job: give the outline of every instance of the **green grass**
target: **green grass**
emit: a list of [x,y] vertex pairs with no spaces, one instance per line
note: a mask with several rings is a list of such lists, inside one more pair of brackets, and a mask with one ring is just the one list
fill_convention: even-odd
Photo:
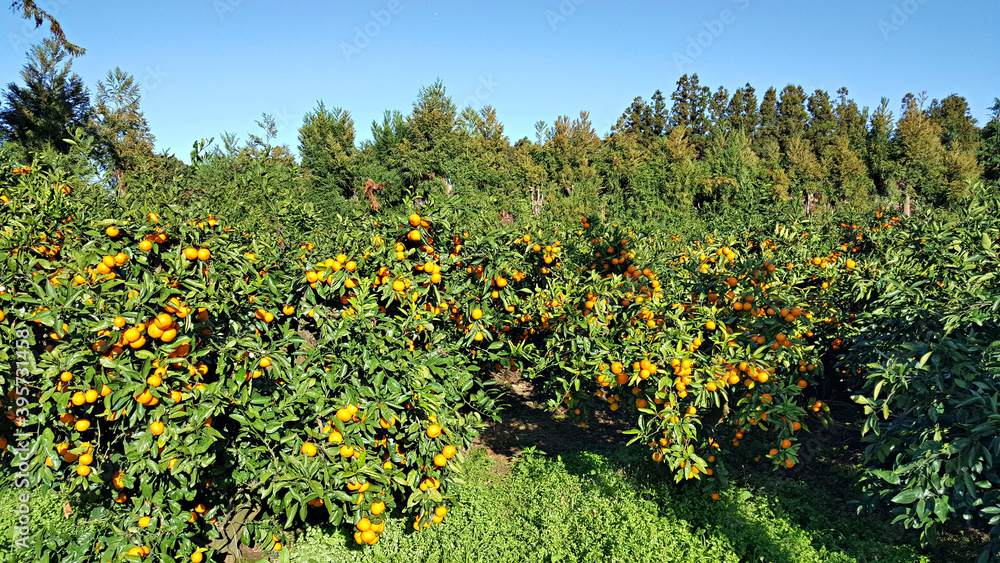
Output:
[[15,487],[11,476],[0,478],[0,562],[17,561],[24,555],[14,547],[14,527],[20,517],[14,511],[20,503],[18,498],[23,494],[29,494],[30,523],[29,528],[32,539],[43,537],[51,530],[60,529],[75,524],[76,518],[66,519],[63,510],[63,501],[59,494],[53,491],[42,489],[28,491]]
[[843,486],[833,482],[809,484],[777,481],[773,476],[754,477],[723,492],[720,501],[712,501],[705,490],[667,481],[660,468],[624,448],[576,453],[556,460],[533,452],[520,457],[508,471],[491,461],[481,449],[472,452],[465,464],[467,484],[460,491],[460,503],[451,510],[443,523],[417,533],[401,518],[391,518],[379,543],[372,548],[359,549],[345,529],[311,527],[291,546],[292,560],[299,563],[406,561],[421,562],[476,562],[517,561],[532,562],[643,561],[807,563],[811,562],[906,563],[929,561],[896,529],[876,517],[858,517],[844,503],[821,492],[824,486]]

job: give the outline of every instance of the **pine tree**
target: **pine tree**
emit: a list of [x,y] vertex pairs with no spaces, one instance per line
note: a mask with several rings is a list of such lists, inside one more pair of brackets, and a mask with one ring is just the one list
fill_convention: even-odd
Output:
[[953,94],[940,101],[936,100],[932,101],[929,111],[930,118],[942,128],[941,142],[946,148],[951,149],[959,147],[978,148],[979,138],[979,131],[976,125],[976,121],[972,116],[967,102],[964,97]]
[[672,127],[678,127],[685,128],[692,139],[696,141],[707,133],[706,113],[711,93],[708,87],[700,86],[698,75],[694,74],[689,77],[686,73],[678,80],[676,89],[671,96],[673,102],[668,123]]
[[870,126],[865,141],[863,153],[863,159],[878,194],[885,196],[890,194],[896,188],[899,171],[897,152],[898,145],[895,141],[895,129],[893,113],[888,109],[889,102],[888,98],[882,98],[879,106],[870,118]]
[[707,117],[708,126],[713,134],[722,132],[730,127],[730,115],[728,111],[729,94],[726,88],[720,86],[715,93],[711,95],[708,100]]
[[71,146],[63,141],[71,136],[70,131],[79,127],[86,127],[91,117],[89,95],[80,76],[71,72],[71,64],[68,50],[52,38],[46,38],[41,45],[33,46],[28,55],[28,62],[20,73],[25,86],[10,83],[4,97],[6,105],[0,113],[0,127],[9,139],[19,142],[31,153],[49,147],[63,153],[68,153]]
[[461,149],[457,126],[457,111],[442,82],[438,79],[433,85],[421,89],[412,111],[407,120],[409,136],[400,148],[402,158],[404,179],[410,184],[415,186],[423,181],[448,176],[451,161]]
[[789,84],[782,90],[777,108],[778,112],[777,126],[780,142],[784,150],[794,137],[804,137],[809,116],[805,108],[806,97],[803,87]]
[[93,114],[93,127],[96,133],[99,148],[111,172],[119,195],[123,195],[130,180],[143,170],[149,169],[154,162],[153,155],[155,139],[140,108],[141,93],[139,85],[132,76],[118,68],[108,73],[105,79],[98,83]]
[[774,87],[770,87],[765,93],[761,101],[759,112],[759,126],[753,138],[753,148],[762,161],[771,166],[776,166],[780,160],[781,150],[779,140],[780,139],[778,120],[779,111],[776,91]]
[[828,93],[823,90],[817,89],[808,99],[807,106],[809,117],[806,132],[806,138],[811,142],[813,149],[822,156],[826,147],[834,141],[834,134],[836,127],[836,119]]
[[748,138],[752,138],[757,127],[760,117],[757,110],[757,100],[754,89],[748,82],[746,85],[736,90],[731,98],[727,112],[733,130],[742,132]]
[[359,183],[355,175],[355,135],[354,122],[349,112],[337,107],[329,111],[321,100],[315,109],[304,116],[303,124],[299,131],[299,150],[304,176],[303,180],[309,194],[309,199],[318,202],[352,198]]
[[866,126],[868,119],[868,111],[867,106],[863,111],[859,111],[857,104],[848,97],[849,93],[847,87],[841,87],[837,92],[838,96],[836,105],[834,110],[836,121],[834,136],[839,137],[844,137],[848,139],[852,150],[862,150],[867,134]]
[[668,111],[666,107],[665,98],[660,90],[656,90],[651,98],[653,112],[650,124],[653,134],[659,137],[667,134],[668,122]]

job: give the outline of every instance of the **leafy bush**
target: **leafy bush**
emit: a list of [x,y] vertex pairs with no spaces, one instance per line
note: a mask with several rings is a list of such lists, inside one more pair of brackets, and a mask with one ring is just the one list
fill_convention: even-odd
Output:
[[865,375],[864,391],[855,399],[866,408],[864,461],[870,468],[867,485],[874,498],[890,500],[899,522],[920,530],[925,541],[934,542],[937,528],[956,515],[968,522],[987,520],[993,525],[993,544],[984,551],[982,561],[998,551],[999,515],[997,489],[1000,481],[993,464],[1000,454],[1000,443],[996,438],[999,415],[996,399],[1000,374],[1000,325],[997,314],[1000,286],[997,282],[1000,197],[975,185],[976,197],[954,222],[931,221],[881,236],[870,250],[873,263],[879,265],[874,275],[857,279],[850,292],[864,300],[864,308],[842,367]]

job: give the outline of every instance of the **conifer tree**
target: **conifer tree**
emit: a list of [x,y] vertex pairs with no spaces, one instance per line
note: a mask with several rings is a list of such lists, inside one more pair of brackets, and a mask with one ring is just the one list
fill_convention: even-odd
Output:
[[754,89],[748,82],[746,85],[734,91],[733,95],[729,102],[727,113],[732,129],[741,132],[748,138],[752,138],[755,132],[760,118],[758,113],[757,104],[757,100]]
[[845,86],[837,90],[838,99],[834,111],[836,120],[835,131],[835,137],[846,137],[849,141],[851,149],[861,150],[864,144],[867,133],[866,125],[868,120],[868,111],[867,107],[861,112],[856,103],[848,97],[849,91]]
[[311,199],[318,202],[328,201],[332,198],[352,198],[359,183],[355,175],[355,135],[354,122],[349,112],[337,107],[329,110],[321,100],[315,109],[305,115],[302,127],[299,130],[299,150],[304,177],[303,181]]
[[155,139],[140,108],[141,93],[139,85],[132,76],[117,67],[98,83],[93,114],[93,125],[101,152],[114,179],[114,183],[119,195],[124,195],[130,180],[141,171],[154,165],[153,151]]
[[896,135],[900,151],[901,180],[905,198],[904,213],[910,214],[912,197],[921,196],[931,203],[940,205],[946,203],[947,193],[944,172],[945,149],[941,142],[942,127],[932,121],[925,106],[926,92],[918,96],[907,94],[903,100],[903,113],[897,124]]
[[39,151],[48,147],[67,154],[71,146],[63,140],[71,137],[70,131],[88,125],[91,115],[89,95],[80,76],[72,72],[69,51],[55,39],[46,38],[42,44],[33,46],[28,55],[28,61],[21,73],[24,86],[11,83],[3,96],[6,103],[0,113],[0,127],[9,139],[19,142],[30,152]]
[[806,132],[806,137],[810,142],[817,154],[822,155],[826,147],[834,141],[834,134],[836,127],[836,119],[828,92],[818,89],[808,98],[807,107],[809,115]]

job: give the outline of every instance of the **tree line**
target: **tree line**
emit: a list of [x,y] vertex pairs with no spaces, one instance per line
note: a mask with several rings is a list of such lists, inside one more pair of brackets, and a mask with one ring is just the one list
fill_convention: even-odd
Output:
[[0,132],[5,149],[21,151],[27,160],[45,154],[75,154],[86,161],[111,195],[122,197],[141,186],[145,193],[174,187],[180,197],[208,199],[248,218],[273,216],[283,201],[306,202],[319,213],[337,213],[346,207],[381,208],[435,192],[462,195],[483,208],[485,218],[511,220],[543,213],[568,220],[594,211],[640,221],[686,220],[707,214],[784,207],[806,214],[866,207],[876,200],[898,206],[902,214],[960,206],[969,195],[969,181],[1000,179],[1000,98],[994,101],[991,120],[980,128],[961,95],[929,100],[925,93],[905,95],[897,114],[884,97],[877,108],[859,107],[843,87],[834,94],[818,89],[808,94],[801,86],[769,87],[761,96],[749,83],[731,92],[702,85],[697,74],[680,76],[669,99],[660,91],[634,99],[608,134],[599,137],[586,111],[535,124],[535,138],[510,141],[493,107],[458,109],[440,81],[420,89],[409,113],[389,111],[370,125],[371,139],[359,143],[351,112],[320,102],[305,115],[298,137],[298,156],[287,146],[272,146],[278,131],[269,115],[257,123],[262,131],[243,140],[224,132],[218,141],[195,142],[191,165],[154,150],[154,137],[140,107],[141,91],[134,77],[117,68],[98,83],[93,95],[71,67],[73,51],[54,37],[32,48],[18,82],[8,85],[0,105]]

